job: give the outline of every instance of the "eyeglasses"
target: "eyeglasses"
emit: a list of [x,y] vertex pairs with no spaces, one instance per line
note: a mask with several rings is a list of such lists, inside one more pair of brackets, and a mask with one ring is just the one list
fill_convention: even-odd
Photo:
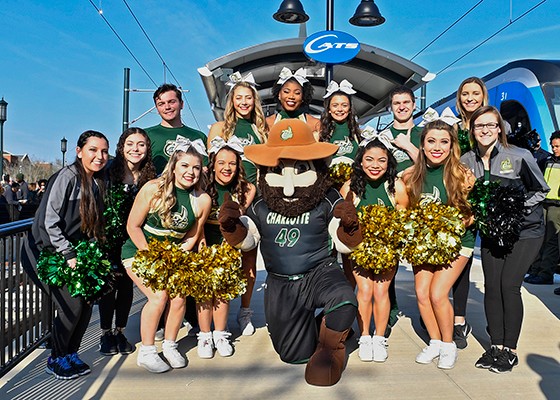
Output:
[[491,123],[481,124],[474,124],[474,129],[478,131],[480,131],[484,129],[484,127],[485,127],[490,130],[498,129],[499,125],[497,122],[489,122]]

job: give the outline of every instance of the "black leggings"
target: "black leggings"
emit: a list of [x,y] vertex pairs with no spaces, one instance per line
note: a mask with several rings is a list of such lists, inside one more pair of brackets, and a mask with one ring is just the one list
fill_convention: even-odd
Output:
[[51,296],[56,308],[57,312],[53,321],[52,334],[52,345],[51,356],[54,358],[78,352],[81,342],[89,323],[92,312],[92,306],[80,296],[72,297],[69,293],[66,286],[62,287],[48,286],[39,280],[36,269],[36,264],[39,253],[38,249],[34,245],[30,245],[30,239],[26,238],[23,243],[22,260],[22,265],[31,280],[42,290],[47,294]]
[[473,257],[471,256],[465,267],[452,287],[453,299],[454,316],[465,317],[469,291],[470,285],[470,273],[473,261]]
[[482,239],[481,254],[485,283],[485,295],[484,299],[485,311],[492,345],[502,345],[509,348],[516,349],[518,340],[520,334],[523,316],[523,306],[520,288],[525,274],[536,257],[543,242],[543,237],[523,239],[516,242],[511,252],[507,253],[497,246]]
[[100,326],[102,330],[108,330],[112,328],[113,315],[115,315],[115,327],[120,328],[126,327],[133,299],[133,283],[123,267],[118,271],[123,274],[118,277],[113,290],[98,300],[100,319]]

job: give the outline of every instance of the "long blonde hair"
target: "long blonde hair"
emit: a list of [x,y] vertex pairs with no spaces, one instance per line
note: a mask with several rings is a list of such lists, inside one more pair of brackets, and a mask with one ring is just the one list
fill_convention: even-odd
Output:
[[238,118],[234,106],[234,102],[235,92],[237,88],[242,87],[250,89],[253,94],[254,100],[254,106],[250,116],[250,122],[256,125],[258,137],[261,143],[265,143],[267,138],[268,129],[266,123],[264,114],[262,110],[260,95],[253,85],[242,81],[235,84],[229,93],[225,109],[224,118],[224,126],[222,131],[223,137],[226,141],[233,135]]
[[470,83],[474,83],[480,86],[483,93],[483,102],[482,106],[487,106],[489,102],[488,97],[488,91],[484,82],[480,78],[476,77],[469,77],[464,80],[460,85],[457,91],[456,96],[456,108],[460,115],[462,121],[463,129],[469,130],[470,126],[470,122],[472,115],[469,117],[461,102],[461,94],[462,90],[465,85]]
[[458,208],[465,217],[471,216],[471,209],[467,199],[470,190],[470,186],[467,175],[467,167],[460,162],[461,151],[459,146],[457,133],[455,128],[440,120],[429,122],[423,129],[421,134],[418,158],[411,171],[406,178],[406,183],[411,205],[417,205],[420,200],[427,172],[427,160],[424,151],[424,142],[428,132],[431,130],[444,130],[449,133],[451,140],[451,146],[450,153],[443,165],[444,171],[444,184],[446,189],[448,200],[447,204]]
[[160,218],[163,227],[170,228],[173,221],[171,212],[177,201],[175,193],[175,178],[174,169],[180,157],[185,154],[194,156],[198,158],[201,166],[200,177],[194,186],[194,190],[199,190],[203,183],[204,176],[202,169],[203,157],[191,146],[185,151],[175,151],[171,156],[164,170],[161,175],[157,180],[157,189],[150,202],[150,212],[156,212]]

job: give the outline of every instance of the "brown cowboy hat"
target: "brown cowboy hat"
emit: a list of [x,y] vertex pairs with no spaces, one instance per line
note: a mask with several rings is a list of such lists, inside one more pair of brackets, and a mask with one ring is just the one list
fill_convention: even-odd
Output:
[[257,144],[244,147],[244,153],[247,158],[256,164],[263,166],[273,167],[278,165],[280,159],[309,160],[313,160],[325,158],[334,154],[338,151],[338,146],[334,144],[322,142],[317,142],[314,137],[311,128],[304,122],[298,119],[284,119],[273,125],[269,133],[266,144]]

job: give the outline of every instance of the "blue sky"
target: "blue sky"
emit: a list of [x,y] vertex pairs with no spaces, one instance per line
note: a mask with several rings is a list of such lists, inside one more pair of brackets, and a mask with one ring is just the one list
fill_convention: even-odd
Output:
[[[61,159],[60,140],[64,135],[69,141],[72,150],[80,133],[88,129],[100,130],[110,138],[112,154],[122,127],[123,68],[131,67],[131,87],[154,90],[155,86],[133,59],[99,15],[89,0],[3,0],[0,9],[0,94],[8,103],[8,120],[4,125],[4,149],[16,154],[27,153],[36,161]],[[214,121],[197,69],[208,62],[228,53],[260,43],[298,36],[298,26],[279,23],[272,18],[282,0],[224,0],[194,1],[126,0],[181,86],[190,92],[185,94],[196,120],[186,106],[183,114],[186,123],[207,133],[207,126]],[[560,5],[559,0],[548,0],[543,4],[437,77],[427,88],[429,104],[453,92],[464,78],[474,75],[482,76],[511,61],[525,58],[560,59],[560,24],[558,20]],[[478,0],[455,1],[377,0],[376,4],[387,21],[379,27],[354,27],[348,22],[360,0],[335,0],[335,29],[350,33],[362,42],[410,58],[475,4]],[[436,73],[541,0],[484,0],[476,9],[413,61],[432,72]],[[162,63],[128,10],[123,0],[90,0],[98,7],[157,84],[164,83]],[[307,24],[308,34],[326,29],[326,1],[301,0],[310,19]],[[152,106],[151,93],[132,93],[130,119],[140,116]],[[153,111],[135,124],[142,127],[158,124],[160,118]],[[71,149],[66,159],[74,160],[74,153]],[[167,81],[175,81],[167,73]]]

